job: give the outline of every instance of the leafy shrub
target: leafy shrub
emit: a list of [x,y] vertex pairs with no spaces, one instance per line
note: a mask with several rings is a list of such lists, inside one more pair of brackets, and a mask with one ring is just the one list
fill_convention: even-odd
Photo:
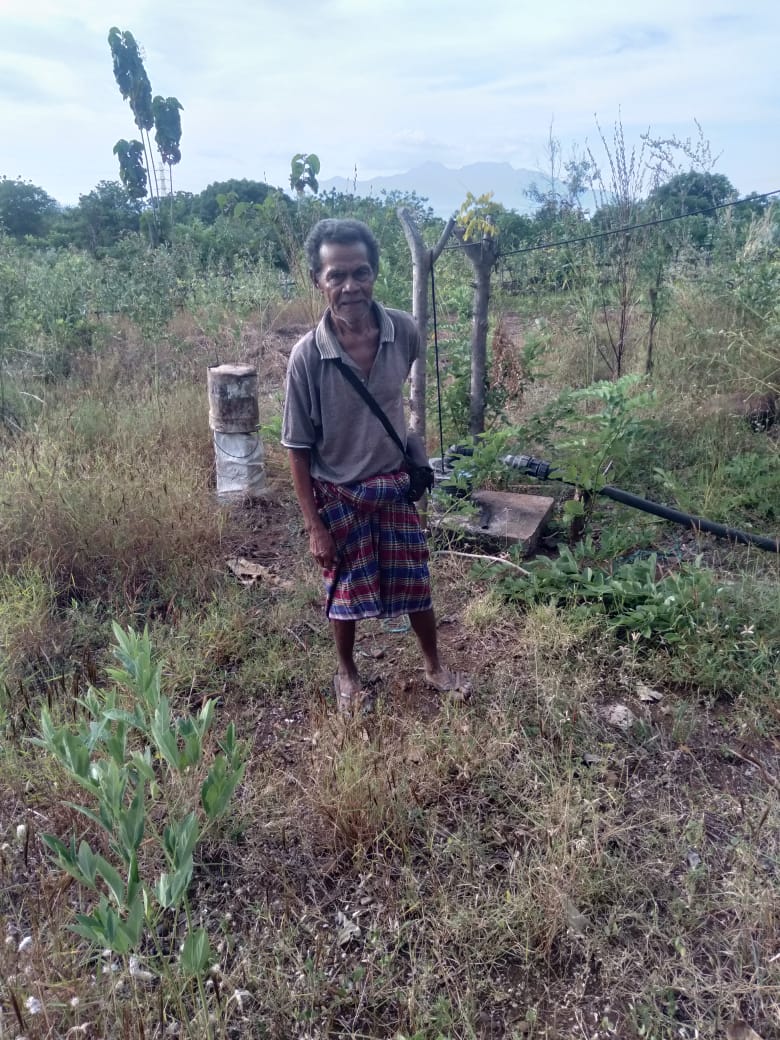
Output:
[[713,605],[715,589],[709,573],[698,567],[684,567],[680,572],[657,578],[658,562],[656,553],[619,566],[611,572],[582,564],[568,547],[563,546],[557,559],[542,558],[528,563],[529,577],[512,577],[504,580],[503,586],[510,599],[530,604],[545,603],[569,607],[584,615],[602,614],[608,628],[616,632],[638,632],[641,637],[671,644],[680,642],[686,634],[695,631],[703,612]]
[[661,574],[656,553],[618,565],[610,571],[588,565],[565,546],[557,559],[541,558],[527,563],[528,576],[500,576],[500,588],[509,601],[527,606],[546,604],[569,610],[576,618],[597,620],[604,629],[639,652],[663,651],[667,667],[678,681],[716,691],[768,690],[780,670],[780,621],[776,594],[749,595],[735,584],[718,584],[713,574],[698,563]]
[[[214,753],[209,737],[214,717],[215,700],[207,700],[197,715],[174,718],[161,685],[162,667],[154,660],[148,635],[114,625],[118,666],[108,672],[115,685],[105,691],[91,687],[83,701],[84,716],[73,726],[55,723],[48,709],[42,709],[40,737],[35,739],[85,797],[84,803],[72,806],[95,828],[96,838],[66,841],[52,833],[43,836],[54,863],[92,895],[92,906],[77,915],[72,930],[97,948],[104,948],[121,957],[140,950],[145,936],[153,951],[150,958],[159,973],[174,972],[185,985],[194,978],[205,1016],[209,1011],[202,977],[214,958],[206,929],[194,926],[188,896],[194,872],[194,851],[226,812],[245,771],[245,751],[236,738],[233,722]],[[158,927],[165,913],[182,913],[186,921],[180,957],[161,948]]]

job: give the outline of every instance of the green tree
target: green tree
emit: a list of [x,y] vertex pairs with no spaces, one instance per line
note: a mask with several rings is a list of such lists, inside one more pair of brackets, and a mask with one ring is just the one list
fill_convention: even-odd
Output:
[[492,201],[492,192],[476,197],[469,191],[458,215],[454,234],[474,271],[474,297],[472,329],[469,433],[475,437],[484,432],[487,391],[487,338],[491,275],[499,260],[498,219],[501,207]]
[[12,180],[3,175],[0,179],[0,228],[13,238],[22,238],[26,236],[44,237],[58,211],[58,204],[45,190],[21,179]]
[[673,175],[669,180],[655,188],[648,194],[647,207],[655,215],[666,217],[681,217],[692,214],[688,219],[669,226],[669,233],[680,243],[685,239],[698,247],[703,247],[710,243],[717,227],[718,219],[717,211],[702,216],[702,212],[735,200],[738,196],[737,191],[725,175],[690,170]]
[[135,123],[141,134],[141,141],[121,139],[114,147],[114,153],[118,155],[122,182],[135,199],[150,196],[155,223],[159,224],[158,215],[160,192],[153,160],[149,132],[154,128],[157,147],[162,160],[169,168],[170,194],[172,198],[172,166],[180,161],[181,122],[179,113],[184,109],[175,97],[152,96],[151,85],[143,63],[139,47],[131,32],[112,27],[107,38],[112,54],[114,75],[122,97],[129,102]]
[[205,225],[213,224],[225,211],[225,203],[220,201],[221,196],[231,203],[231,208],[241,202],[253,204],[263,204],[268,196],[277,190],[265,183],[247,179],[230,179],[225,181],[213,182],[193,198],[193,212]]
[[[112,54],[114,75],[122,97],[129,103],[137,127],[141,133],[141,142],[120,140],[114,148],[114,152],[119,158],[122,181],[135,198],[141,198],[147,195],[146,181],[152,187],[151,150],[148,146],[149,132],[154,125],[151,85],[143,63],[138,45],[131,32],[112,27],[107,38]],[[143,171],[143,181],[139,175],[139,169]],[[154,198],[154,191],[149,192]]]
[[89,193],[80,195],[78,206],[65,208],[49,234],[49,241],[54,245],[68,245],[88,250],[94,254],[114,246],[124,234],[139,232],[140,220],[143,209],[142,203],[131,195],[120,182],[103,180]]

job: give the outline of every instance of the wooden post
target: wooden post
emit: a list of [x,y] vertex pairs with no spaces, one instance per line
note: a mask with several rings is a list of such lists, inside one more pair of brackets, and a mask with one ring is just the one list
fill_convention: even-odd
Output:
[[474,436],[484,433],[485,394],[486,390],[488,311],[490,292],[490,278],[499,256],[499,249],[496,237],[486,234],[478,241],[466,241],[462,229],[458,228],[456,236],[475,273],[474,316],[472,330],[471,357],[470,415],[469,432]]
[[410,401],[410,428],[426,442],[426,372],[428,319],[428,281],[432,266],[438,258],[455,227],[455,217],[450,218],[436,244],[432,249],[426,246],[409,210],[401,206],[397,211],[412,256],[413,272],[412,296],[413,300],[413,314],[420,334],[420,355],[412,366]]

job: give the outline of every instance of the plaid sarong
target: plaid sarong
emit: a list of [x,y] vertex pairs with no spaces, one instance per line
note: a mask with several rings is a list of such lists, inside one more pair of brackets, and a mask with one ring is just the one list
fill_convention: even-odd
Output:
[[374,617],[389,617],[431,609],[427,545],[414,505],[408,502],[409,478],[404,471],[381,475],[353,484],[339,485],[319,480],[312,481],[320,514],[336,543],[339,561],[335,570],[323,569],[327,597],[335,579],[336,583],[328,616],[337,620],[357,620]]

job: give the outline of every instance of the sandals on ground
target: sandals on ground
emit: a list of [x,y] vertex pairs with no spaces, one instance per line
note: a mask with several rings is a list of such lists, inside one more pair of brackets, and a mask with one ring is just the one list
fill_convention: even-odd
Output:
[[346,718],[352,718],[369,713],[374,710],[375,700],[373,692],[362,687],[356,690],[349,691],[342,688],[341,676],[337,673],[334,677],[333,684],[337,710],[339,715]]
[[443,695],[444,698],[454,703],[462,703],[468,700],[473,692],[472,684],[465,674],[451,671],[443,667],[435,677],[426,673],[425,678],[426,685],[430,688]]

